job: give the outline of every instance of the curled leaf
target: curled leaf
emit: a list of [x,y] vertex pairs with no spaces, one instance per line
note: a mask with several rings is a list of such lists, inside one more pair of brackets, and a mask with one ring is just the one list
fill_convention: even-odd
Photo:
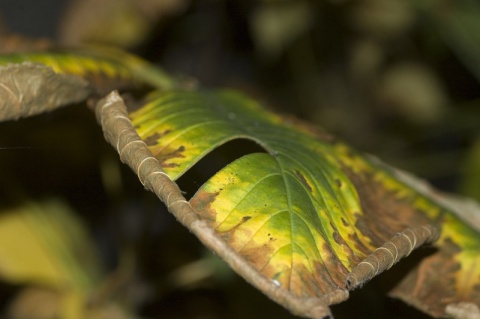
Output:
[[[327,135],[299,122],[293,122],[267,112],[256,103],[239,94],[227,91],[170,91],[153,94],[142,107],[127,114],[120,96],[112,94],[98,104],[97,115],[107,138],[117,149],[122,160],[130,165],[147,189],[154,191],[180,221],[251,283],[295,314],[315,318],[330,316],[328,305],[344,301],[348,296],[348,290],[361,284],[391,265],[423,243],[439,239],[436,245],[438,252],[429,257],[452,265],[442,269],[436,266],[433,273],[427,269],[418,276],[414,287],[401,298],[436,316],[445,315],[445,306],[452,302],[467,301],[480,303],[476,288],[480,282],[478,272],[480,235],[445,207],[397,178],[390,168],[366,157]],[[172,180],[177,179],[208,153],[225,143],[240,138],[253,140],[265,149],[267,153],[252,153],[239,158],[222,169],[205,183],[188,202]],[[447,281],[437,279],[433,276],[452,278]],[[370,265],[373,271],[361,268]],[[473,275],[467,285],[466,278]]]
[[173,83],[172,79],[161,70],[155,67],[138,57],[116,49],[101,47],[94,48],[84,48],[70,51],[60,50],[51,50],[46,52],[36,51],[19,52],[2,55],[0,57],[0,65],[6,65],[14,63],[32,62],[44,64],[50,67],[57,73],[70,74],[80,76],[90,82],[92,86],[101,93],[108,92],[114,89],[144,85],[160,88],[167,88],[171,87]]
[[40,113],[53,110],[64,105],[80,102],[84,100],[92,93],[92,89],[87,81],[75,75],[61,74],[56,73],[50,68],[40,64],[27,62],[20,64],[13,64],[5,66],[0,66],[0,120],[4,120],[17,119],[21,117],[26,117]]

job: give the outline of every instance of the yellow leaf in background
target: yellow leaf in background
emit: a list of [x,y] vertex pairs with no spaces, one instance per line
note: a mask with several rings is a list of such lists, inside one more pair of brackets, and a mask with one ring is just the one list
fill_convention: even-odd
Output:
[[91,287],[92,283],[99,278],[99,269],[89,241],[85,232],[68,207],[57,201],[49,201],[40,205],[29,203],[24,206],[4,212],[0,215],[0,277],[9,282],[18,283],[31,282],[61,288],[67,287],[77,289],[83,289]]
[[[63,318],[67,319],[86,318],[87,303],[92,294],[100,284],[101,270],[94,251],[94,247],[80,221],[68,206],[57,200],[50,200],[40,203],[34,203],[30,202],[22,206],[13,208],[0,213],[0,280],[10,283],[36,287],[40,288],[28,288],[24,290],[10,308],[10,316],[14,318]],[[34,309],[49,309],[48,314],[56,313],[53,317]]]

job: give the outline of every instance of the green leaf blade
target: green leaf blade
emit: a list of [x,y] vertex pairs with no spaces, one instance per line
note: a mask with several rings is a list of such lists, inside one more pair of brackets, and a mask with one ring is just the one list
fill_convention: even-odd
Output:
[[[170,91],[155,93],[145,106],[128,114],[139,136],[149,148],[148,153],[158,160],[159,170],[175,180],[207,154],[223,144],[234,139],[250,139],[262,146],[267,153],[248,154],[227,165],[206,182],[188,202],[175,195],[175,200],[169,200],[170,193],[155,192],[170,206],[177,203],[190,212],[187,219],[172,210],[187,225],[197,218],[206,223],[197,223],[194,231],[201,240],[224,257],[235,269],[278,302],[285,303],[297,313],[306,314],[315,309],[300,305],[312,298],[324,306],[344,300],[348,289],[353,289],[390,267],[423,243],[432,243],[441,231],[436,247],[438,251],[421,262],[419,267],[412,270],[391,293],[435,316],[445,315],[447,306],[464,301],[480,303],[477,292],[480,280],[476,266],[480,263],[480,257],[476,252],[480,246],[479,234],[439,201],[433,192],[425,192],[405,180],[391,168],[348,147],[325,134],[293,120],[268,113],[252,100],[230,91]],[[215,241],[198,233],[208,224],[214,232]],[[139,160],[129,165],[145,179],[148,175],[140,173]],[[462,234],[468,227],[475,234],[462,239]],[[159,181],[152,181],[150,188],[157,191]],[[470,286],[464,284],[469,276],[473,276]],[[446,276],[447,280],[438,281],[438,276]]]
[[[192,205],[230,245],[270,278],[276,278],[279,284],[302,296],[310,294],[321,296],[345,286],[345,278],[349,271],[374,248],[365,237],[360,245],[351,243],[353,238],[362,238],[362,233],[355,233],[353,212],[361,212],[355,190],[339,165],[330,154],[333,150],[332,146],[319,142],[311,135],[282,125],[282,119],[268,113],[252,102],[234,93],[226,91],[217,93],[171,92],[156,97],[143,108],[131,114],[132,122],[139,134],[148,144],[152,152],[172,179],[177,178],[210,151],[230,140],[237,138],[247,138],[255,141],[264,147],[270,154],[251,154],[241,158],[219,172],[198,191],[191,201]],[[289,251],[289,258],[284,254]]]
[[[289,198],[281,170],[273,157],[267,154],[257,153],[242,157],[218,173],[200,189],[191,201],[192,206],[196,207],[203,218],[210,221],[212,226],[232,247],[253,264],[266,276],[273,279],[281,286],[286,287],[300,296],[307,296],[311,294],[319,296],[329,293],[337,288],[340,283],[333,282],[320,289],[320,285],[313,285],[317,280],[312,274],[325,263],[322,258],[330,262],[332,255],[319,252],[318,248],[326,244],[322,234],[305,220],[310,217],[305,212],[312,212],[313,206],[299,198]],[[208,204],[202,203],[202,199],[207,199]],[[310,244],[316,242],[318,246]]]

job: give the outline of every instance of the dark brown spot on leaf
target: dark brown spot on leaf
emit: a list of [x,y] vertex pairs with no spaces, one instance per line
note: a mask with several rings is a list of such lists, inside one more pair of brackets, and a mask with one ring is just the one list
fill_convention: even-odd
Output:
[[295,174],[301,182],[309,191],[310,192],[312,192],[312,188],[308,183],[304,176],[300,171],[296,170],[295,169]]
[[349,245],[334,226],[332,222],[330,224],[334,230],[333,235],[332,233],[335,242],[343,247],[343,249],[347,250],[348,251],[350,260],[355,264],[356,264],[360,262],[364,256],[359,256],[353,251]]
[[170,131],[171,130],[167,130],[163,132],[156,132],[153,134],[145,138],[144,141],[145,142],[147,146],[153,146],[157,145],[158,142],[157,142],[159,138],[163,137],[164,135],[169,133]]
[[335,230],[333,233],[333,237],[336,243],[341,244],[342,242],[342,238],[339,233],[339,232]]
[[342,183],[341,180],[337,179],[335,179],[335,181],[338,187],[341,188],[342,187]]
[[[265,244],[252,248],[242,248],[239,252],[242,256],[248,260],[259,270],[263,268],[267,264],[271,257],[274,252],[274,250],[270,245]],[[223,239],[227,239],[228,237],[233,238],[230,233],[230,236],[226,237],[222,234]],[[236,229],[231,230],[234,232]],[[236,228],[239,226],[235,227]]]
[[354,235],[349,235],[349,239],[350,239],[352,243],[354,243],[356,249],[360,251],[366,256],[373,252],[373,251],[366,246],[364,244],[359,238],[357,233],[352,234]]
[[177,163],[165,163],[165,162],[174,158],[184,158],[186,157],[182,154],[185,150],[185,148],[183,145],[174,150],[166,148],[161,151],[160,153],[156,154],[156,157],[159,161],[162,167],[172,167],[179,166],[179,164]]
[[160,136],[160,133],[156,132],[154,134],[145,138],[144,141],[147,146],[153,146],[157,144],[157,141]]
[[354,185],[359,196],[362,209],[361,213],[354,214],[356,221],[355,227],[359,229],[363,235],[368,236],[372,241],[374,245],[379,246],[386,242],[396,234],[410,227],[431,223],[425,213],[415,208],[413,204],[416,196],[414,192],[407,196],[400,197],[397,193],[387,189],[383,184],[368,173],[355,173],[347,167],[343,167],[345,172]]
[[323,275],[324,277],[323,279],[330,283],[333,286],[338,288],[339,287],[345,288],[344,286],[346,277],[349,272],[347,268],[342,264],[333,250],[333,249],[328,243],[324,243],[321,248],[323,253],[326,257],[324,260],[324,266],[326,269],[322,270],[327,273]]
[[220,192],[210,193],[202,191],[198,191],[195,195],[190,201],[190,205],[195,209],[201,219],[209,221],[213,228],[215,226],[214,224],[216,220],[216,214],[215,210],[211,206],[211,205]]

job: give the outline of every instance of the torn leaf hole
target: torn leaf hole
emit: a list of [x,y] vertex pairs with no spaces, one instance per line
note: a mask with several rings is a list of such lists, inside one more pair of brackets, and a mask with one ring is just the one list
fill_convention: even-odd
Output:
[[240,138],[228,142],[214,149],[192,167],[176,181],[188,201],[191,198],[201,186],[219,171],[232,162],[246,155],[256,153],[267,153],[258,143],[248,139]]

